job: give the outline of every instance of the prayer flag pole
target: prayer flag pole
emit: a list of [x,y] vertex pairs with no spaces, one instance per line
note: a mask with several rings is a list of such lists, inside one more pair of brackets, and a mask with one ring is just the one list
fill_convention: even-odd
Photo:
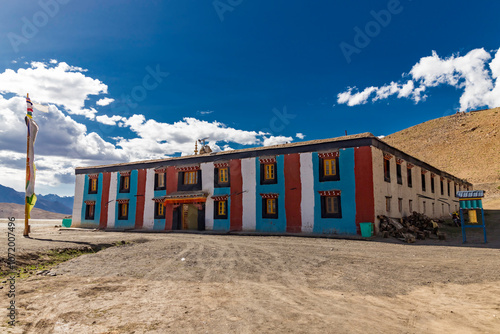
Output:
[[37,198],[36,199],[35,189],[36,167],[34,163],[34,145],[39,127],[33,119],[33,106],[28,93],[26,98],[27,106],[27,113],[25,119],[27,127],[27,145],[26,172],[25,217],[25,223],[24,236],[29,238],[30,228],[29,221],[30,217],[30,213],[36,202]]
[[[30,228],[29,223],[29,211],[28,198],[29,197],[25,196],[25,225],[23,235],[25,237],[29,237]],[[29,126],[27,129],[27,146],[26,167],[26,187],[29,181],[30,170],[29,172],[29,143],[30,135]],[[29,93],[27,93],[27,99],[29,99]]]

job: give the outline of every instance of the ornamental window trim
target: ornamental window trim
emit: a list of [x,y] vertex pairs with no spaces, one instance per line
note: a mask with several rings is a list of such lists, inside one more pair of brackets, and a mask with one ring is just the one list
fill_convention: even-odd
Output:
[[341,190],[328,190],[324,191],[318,191],[318,193],[322,196],[341,196]]
[[338,158],[339,156],[339,151],[337,150],[338,151],[326,152],[320,152],[318,153],[318,157],[322,159],[329,158]]
[[279,197],[279,194],[277,193],[260,193],[260,196],[264,199],[275,199]]

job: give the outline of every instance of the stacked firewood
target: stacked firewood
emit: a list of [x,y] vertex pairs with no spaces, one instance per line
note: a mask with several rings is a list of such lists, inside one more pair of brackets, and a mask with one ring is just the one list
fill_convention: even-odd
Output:
[[394,237],[409,243],[414,243],[417,238],[423,240],[431,236],[431,234],[435,234],[440,239],[445,239],[444,233],[438,232],[438,224],[443,222],[439,220],[433,220],[423,214],[413,212],[410,216],[402,218],[393,218],[381,215],[377,217],[380,221],[380,232],[384,238],[388,238],[390,236]]

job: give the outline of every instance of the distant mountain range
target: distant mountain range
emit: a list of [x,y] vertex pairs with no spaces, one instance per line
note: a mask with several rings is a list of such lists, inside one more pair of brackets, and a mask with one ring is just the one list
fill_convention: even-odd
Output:
[[[66,196],[62,197],[54,194],[42,195],[37,195],[37,201],[35,207],[44,210],[51,212],[64,214],[71,215],[72,213],[73,202],[74,200],[73,196]],[[24,205],[25,201],[25,192],[19,192],[11,188],[0,185],[0,203],[12,203]]]

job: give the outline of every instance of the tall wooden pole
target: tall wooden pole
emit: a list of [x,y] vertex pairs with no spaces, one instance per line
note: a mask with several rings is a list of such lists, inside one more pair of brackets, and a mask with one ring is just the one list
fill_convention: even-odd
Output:
[[[30,228],[29,223],[29,211],[28,200],[26,196],[25,197],[25,224],[23,236],[25,237],[29,237]],[[26,167],[26,176],[25,189],[29,179],[29,140],[30,136],[29,135],[29,130],[27,126],[27,146]],[[27,97],[28,98],[29,97],[29,93],[28,92]]]

